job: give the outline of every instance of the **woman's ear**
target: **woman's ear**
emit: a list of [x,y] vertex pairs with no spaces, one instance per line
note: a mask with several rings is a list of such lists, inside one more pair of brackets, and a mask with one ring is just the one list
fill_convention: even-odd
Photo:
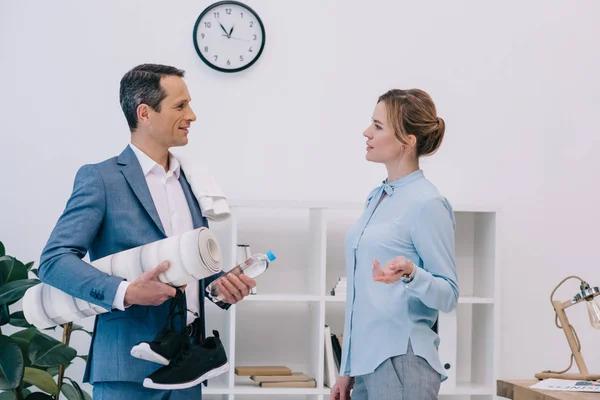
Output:
[[402,146],[404,146],[404,150],[408,152],[409,151],[416,148],[417,142],[416,136],[411,134],[406,136],[407,142],[407,143]]

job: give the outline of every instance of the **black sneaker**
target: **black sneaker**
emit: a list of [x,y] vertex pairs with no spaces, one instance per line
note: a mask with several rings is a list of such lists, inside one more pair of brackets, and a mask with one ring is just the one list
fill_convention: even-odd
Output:
[[229,370],[229,366],[225,350],[219,337],[219,333],[213,329],[214,337],[208,337],[199,344],[193,345],[187,343],[175,359],[167,366],[162,367],[147,377],[143,382],[143,386],[149,388],[163,390],[178,390],[191,388],[201,383],[206,380],[222,374]]
[[[177,294],[172,303],[168,319],[163,328],[151,342],[144,341],[137,344],[131,349],[130,353],[132,357],[165,365],[169,365],[171,359],[179,354],[184,345],[189,342],[189,338],[186,334],[177,332],[174,326],[174,319],[179,316],[182,320],[182,332],[185,332],[185,319],[186,315],[183,309],[183,293],[177,288]],[[177,307],[180,310],[176,311]]]

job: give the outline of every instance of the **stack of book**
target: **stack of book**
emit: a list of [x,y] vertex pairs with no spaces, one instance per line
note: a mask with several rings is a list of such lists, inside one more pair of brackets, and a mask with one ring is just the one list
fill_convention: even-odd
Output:
[[346,296],[347,288],[347,278],[345,277],[340,277],[338,281],[334,287],[331,291],[331,295],[334,296]]
[[335,383],[338,376],[339,376],[339,372],[342,355],[342,349],[343,335],[332,334],[329,326],[325,325],[325,359],[324,384],[328,387],[332,388]]
[[257,383],[259,387],[268,388],[316,388],[316,381],[312,378],[304,373],[300,372],[294,372],[284,366],[241,366],[235,368],[235,374],[239,376],[249,376],[251,380]]

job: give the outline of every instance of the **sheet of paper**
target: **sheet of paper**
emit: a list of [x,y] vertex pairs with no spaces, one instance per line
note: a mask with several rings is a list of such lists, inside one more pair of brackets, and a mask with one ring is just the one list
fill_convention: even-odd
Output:
[[531,388],[535,389],[546,390],[567,391],[584,392],[596,392],[600,393],[600,382],[596,381],[583,381],[575,380],[553,379],[545,379],[531,386]]

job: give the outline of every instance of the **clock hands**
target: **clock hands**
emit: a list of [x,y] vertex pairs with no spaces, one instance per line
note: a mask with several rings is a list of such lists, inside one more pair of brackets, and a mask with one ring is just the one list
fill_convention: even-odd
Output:
[[225,36],[231,39],[233,39],[247,42],[251,42],[251,40],[248,40],[240,38],[227,35],[222,34],[224,35],[221,36]]
[[234,28],[234,25],[232,25],[231,30],[229,32],[228,36],[231,36],[232,33]]
[[220,25],[220,26],[225,33],[228,38],[230,36],[230,32],[228,35],[227,31],[220,22],[221,21],[218,21]]

